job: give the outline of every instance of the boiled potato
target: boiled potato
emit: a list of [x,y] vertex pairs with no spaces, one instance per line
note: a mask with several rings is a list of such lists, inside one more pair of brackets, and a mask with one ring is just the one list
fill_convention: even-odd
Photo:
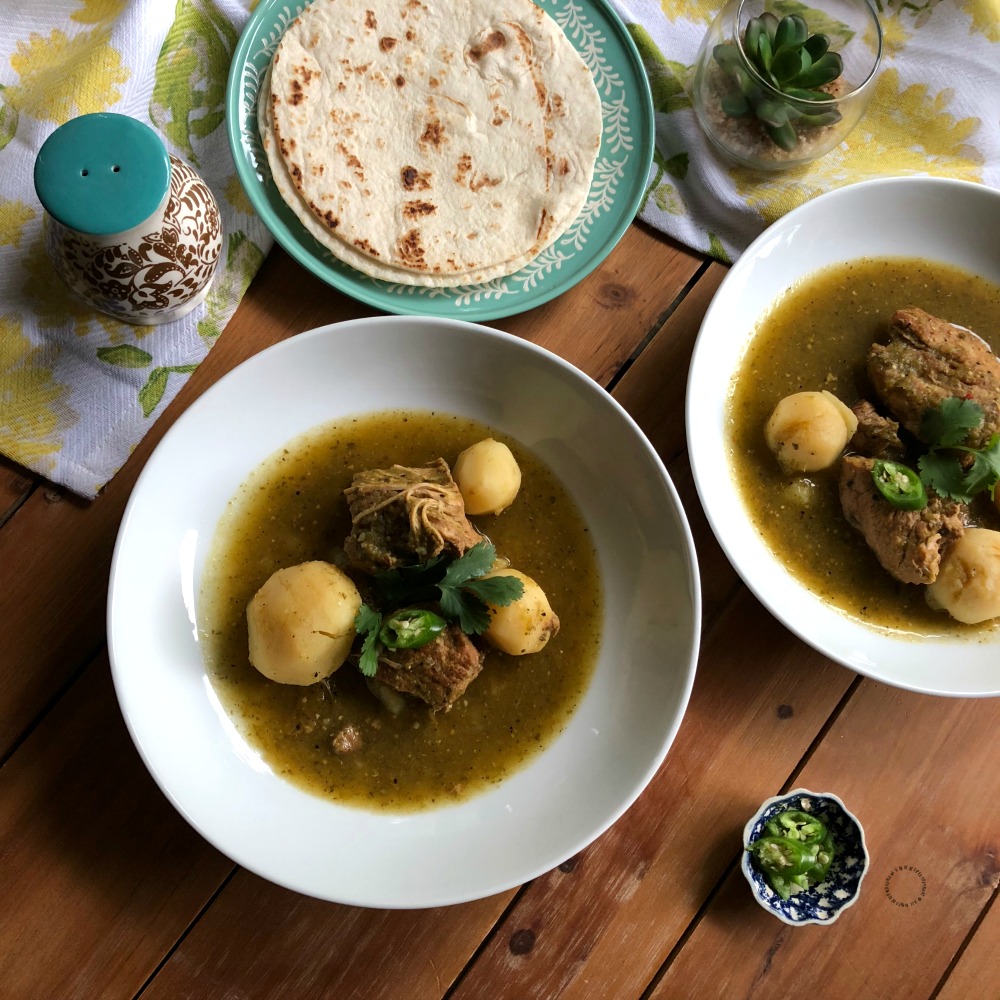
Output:
[[828,468],[834,464],[857,428],[857,418],[851,409],[829,391],[800,391],[780,400],[766,423],[765,435],[768,446],[775,454],[779,463],[786,472],[809,472]]
[[471,515],[484,514],[499,514],[513,502],[521,486],[521,472],[516,459],[507,445],[491,438],[487,438],[472,445],[460,453],[453,467],[453,474],[464,501],[466,512]]
[[251,600],[247,609],[250,661],[258,671],[276,682],[298,685],[309,685],[330,676],[345,661],[355,637],[354,619],[362,602],[355,584],[337,567],[323,561],[311,561],[275,571]]
[[492,576],[513,576],[522,582],[525,590],[519,599],[504,607],[490,606],[491,624],[483,635],[488,641],[501,650],[514,656],[538,652],[559,631],[559,619],[553,611],[543,590],[534,580],[519,571],[511,569],[499,569],[486,574],[484,578]]
[[982,528],[968,528],[943,559],[937,579],[927,587],[927,600],[933,607],[945,610],[955,619],[964,623],[975,624],[1000,616],[1000,532]]

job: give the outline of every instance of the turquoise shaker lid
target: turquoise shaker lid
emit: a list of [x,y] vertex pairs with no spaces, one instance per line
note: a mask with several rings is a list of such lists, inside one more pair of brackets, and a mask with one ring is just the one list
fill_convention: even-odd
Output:
[[170,187],[170,160],[164,144],[155,131],[136,119],[121,114],[93,113],[71,119],[51,134],[41,147],[35,161],[34,180],[37,195],[46,211],[64,226],[92,235],[112,235],[135,227],[155,213]]

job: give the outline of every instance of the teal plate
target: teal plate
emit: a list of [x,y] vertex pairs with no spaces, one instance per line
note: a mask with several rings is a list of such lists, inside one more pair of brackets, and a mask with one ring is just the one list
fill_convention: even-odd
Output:
[[588,201],[564,235],[518,272],[492,281],[449,288],[426,288],[372,279],[338,260],[306,231],[275,189],[257,130],[257,99],[261,80],[284,31],[307,4],[307,0],[264,0],[248,21],[234,54],[227,90],[227,126],[238,175],[256,211],[280,244],[300,264],[332,286],[361,301],[390,313],[427,315],[472,320],[494,319],[528,310],[556,298],[582,280],[606,258],[632,221],[644,193],[653,155],[654,127],[650,90],[641,60],[625,27],[603,0],[535,0],[561,27],[592,72],[602,102],[603,136]]

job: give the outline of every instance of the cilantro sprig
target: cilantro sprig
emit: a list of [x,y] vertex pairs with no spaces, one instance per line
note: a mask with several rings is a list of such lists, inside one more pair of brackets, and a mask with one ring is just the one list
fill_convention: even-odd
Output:
[[[494,565],[497,551],[491,542],[483,540],[468,550],[463,556],[449,560],[445,557],[437,557],[419,566],[398,568],[378,574],[373,582],[381,600],[391,606],[407,603],[437,601],[445,618],[457,622],[462,631],[471,635],[479,635],[486,631],[490,623],[489,605],[505,607],[520,598],[524,591],[523,583],[515,577],[502,575],[484,578]],[[381,645],[379,636],[382,626],[382,614],[364,603],[355,618],[355,630],[363,637],[359,667],[364,676],[376,676]]]
[[930,445],[930,450],[917,460],[921,481],[940,496],[950,498],[961,503],[969,503],[976,494],[987,490],[993,499],[1000,476],[1000,434],[994,433],[982,448],[974,448],[964,443],[971,431],[981,426],[984,419],[984,412],[981,406],[973,400],[950,397],[925,413],[921,421],[920,437]]
[[367,677],[373,677],[377,674],[379,647],[378,638],[382,623],[382,614],[366,604],[362,604],[355,617],[354,624],[357,633],[364,637],[362,644],[359,662],[359,668],[362,674]]

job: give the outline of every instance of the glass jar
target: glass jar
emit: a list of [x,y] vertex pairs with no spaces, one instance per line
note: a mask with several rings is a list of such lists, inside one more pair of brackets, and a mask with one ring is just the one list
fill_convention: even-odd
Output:
[[882,32],[877,13],[870,0],[816,0],[803,10],[798,23],[785,21],[781,0],[730,0],[710,25],[699,51],[691,83],[691,97],[698,121],[716,148],[739,163],[760,170],[780,170],[809,163],[839,145],[860,120],[871,100],[882,53]]

